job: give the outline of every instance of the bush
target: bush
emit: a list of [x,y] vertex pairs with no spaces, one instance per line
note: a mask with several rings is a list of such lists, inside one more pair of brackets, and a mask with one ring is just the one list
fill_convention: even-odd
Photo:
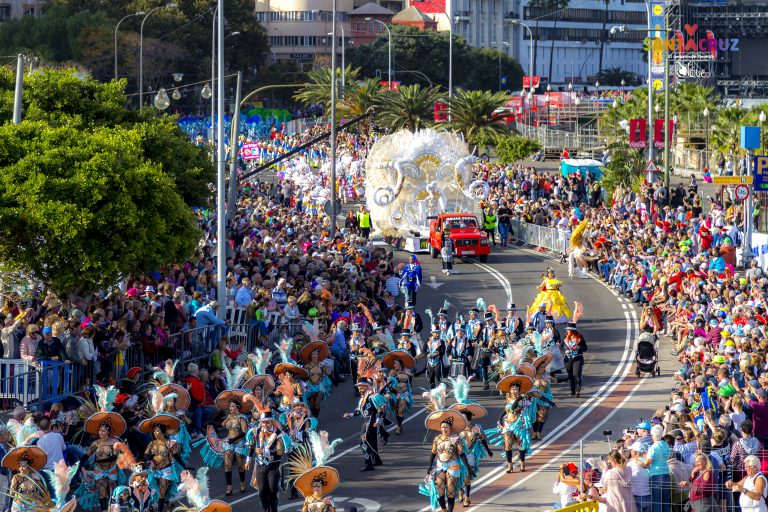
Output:
[[499,137],[496,142],[496,150],[500,163],[504,164],[517,162],[528,157],[542,149],[541,145],[537,140],[519,136],[511,137]]

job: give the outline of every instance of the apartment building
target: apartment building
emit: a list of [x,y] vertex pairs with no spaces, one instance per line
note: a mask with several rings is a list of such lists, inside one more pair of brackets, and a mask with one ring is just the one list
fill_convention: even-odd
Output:
[[23,16],[28,15],[38,16],[42,14],[42,10],[46,2],[42,0],[0,0],[0,23],[6,20],[13,19],[17,19]]

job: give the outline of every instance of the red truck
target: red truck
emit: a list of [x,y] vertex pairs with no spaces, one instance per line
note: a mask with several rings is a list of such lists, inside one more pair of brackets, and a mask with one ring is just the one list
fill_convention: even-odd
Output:
[[437,258],[440,254],[443,233],[447,230],[455,248],[456,257],[477,257],[482,262],[486,262],[491,251],[490,241],[481,229],[477,217],[468,213],[445,213],[434,217],[429,217],[430,223],[429,245],[432,258]]

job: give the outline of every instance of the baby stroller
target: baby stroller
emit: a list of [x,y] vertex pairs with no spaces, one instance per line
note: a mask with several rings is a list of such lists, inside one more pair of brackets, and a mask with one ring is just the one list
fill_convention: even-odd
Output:
[[652,333],[644,332],[638,337],[636,352],[636,376],[639,377],[641,373],[650,373],[652,377],[660,374],[660,367],[658,361],[658,340]]

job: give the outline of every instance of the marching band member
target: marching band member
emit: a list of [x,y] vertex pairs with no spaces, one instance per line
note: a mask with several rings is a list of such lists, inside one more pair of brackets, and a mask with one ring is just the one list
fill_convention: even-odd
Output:
[[352,412],[344,413],[343,418],[347,419],[353,416],[363,416],[363,422],[361,436],[361,447],[365,461],[365,465],[361,471],[373,471],[375,467],[383,464],[379,453],[378,436],[380,424],[383,420],[383,410],[386,406],[386,399],[375,391],[373,382],[370,378],[364,377],[359,379],[356,385],[360,391],[360,397],[357,408]]
[[[257,489],[262,510],[266,512],[278,512],[278,497],[281,479],[280,466],[282,457],[292,449],[292,443],[289,436],[281,431],[281,425],[274,419],[272,411],[267,409],[261,409],[258,426],[248,430],[245,441],[248,449],[248,454],[244,469],[249,470],[253,467],[251,486]],[[252,400],[250,396],[245,400]]]

